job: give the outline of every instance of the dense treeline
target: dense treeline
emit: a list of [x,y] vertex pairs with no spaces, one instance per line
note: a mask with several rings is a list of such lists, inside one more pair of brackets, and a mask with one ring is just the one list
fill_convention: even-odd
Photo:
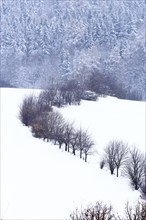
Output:
[[[6,0],[1,3],[1,68],[1,79],[15,87],[36,88],[43,88],[51,82],[52,78],[56,81],[69,76],[75,75],[77,79],[85,78],[95,72],[97,77],[101,81],[107,77],[110,87],[116,96],[129,99],[145,99],[145,93],[145,27],[144,12],[145,4],[144,0],[127,1],[107,0],[103,1],[91,0],[72,1],[68,0],[62,1],[54,0],[50,1],[42,0]],[[95,86],[95,82],[92,88],[101,92],[101,87]]]

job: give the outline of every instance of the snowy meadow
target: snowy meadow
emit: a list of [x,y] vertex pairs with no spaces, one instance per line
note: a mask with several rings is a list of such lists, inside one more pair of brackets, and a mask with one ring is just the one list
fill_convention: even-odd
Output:
[[131,188],[128,180],[121,174],[118,179],[115,175],[111,176],[109,170],[105,169],[101,170],[99,164],[104,148],[109,141],[115,139],[121,140],[127,142],[131,147],[136,146],[141,152],[145,153],[145,146],[146,142],[145,137],[145,119],[146,102],[122,100],[111,97],[101,97],[96,101],[88,101],[82,100],[80,105],[76,105],[66,106],[57,110],[64,116],[67,121],[73,122],[77,128],[81,127],[89,131],[94,141],[94,154],[89,156],[87,164],[77,156],[67,152],[50,142],[44,142],[40,139],[37,139],[33,137],[28,127],[23,126],[18,118],[19,106],[25,95],[33,94],[38,94],[40,90],[12,89],[7,89],[3,88],[1,91],[1,219],[69,219],[70,213],[78,207],[79,209],[97,201],[102,201],[113,206],[114,210],[123,216],[126,202],[129,201],[130,204],[134,205],[140,197],[140,193]]

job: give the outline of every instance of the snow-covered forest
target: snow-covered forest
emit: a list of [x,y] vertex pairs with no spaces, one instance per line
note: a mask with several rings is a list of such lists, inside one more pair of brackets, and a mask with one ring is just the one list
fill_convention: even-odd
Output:
[[43,88],[53,80],[57,81],[63,77],[74,76],[77,78],[85,77],[93,72],[98,75],[107,76],[130,96],[132,92],[141,99],[145,99],[145,76],[144,65],[145,53],[144,49],[145,43],[145,25],[144,18],[145,0],[124,1],[112,0],[101,1],[96,0],[18,0],[1,0],[1,84],[5,83],[14,87],[37,88]]

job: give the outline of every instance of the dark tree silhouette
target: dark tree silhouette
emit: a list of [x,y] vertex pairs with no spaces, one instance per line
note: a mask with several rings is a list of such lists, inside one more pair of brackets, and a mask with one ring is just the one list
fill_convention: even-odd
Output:
[[21,105],[19,107],[19,116],[18,116],[20,120],[24,125],[29,126],[32,124],[36,116],[37,108],[36,110],[36,105],[37,101],[35,96],[33,95],[29,95],[28,97],[24,97],[24,98]]
[[125,175],[129,178],[131,185],[136,189],[134,190],[138,190],[141,187],[143,178],[144,166],[145,162],[144,157],[144,155],[139,152],[135,147],[134,149],[130,151],[130,156],[125,167],[125,173],[124,171]]
[[111,172],[111,174],[113,174],[115,169],[117,170],[117,178],[119,175],[119,171],[120,167],[122,167],[126,163],[128,156],[128,145],[125,143],[121,141],[115,140],[111,141],[110,141],[105,149],[105,154],[104,159],[108,166]]
[[70,141],[72,139],[72,135],[74,132],[74,130],[73,123],[68,123],[66,122],[64,126],[65,132],[64,130],[63,136],[65,147],[65,151],[68,151],[69,153]]
[[146,218],[146,203],[142,202],[143,203],[138,202],[135,206],[136,207],[131,208],[133,207],[130,207],[129,203],[126,204],[125,211],[126,219],[123,220],[145,220]]

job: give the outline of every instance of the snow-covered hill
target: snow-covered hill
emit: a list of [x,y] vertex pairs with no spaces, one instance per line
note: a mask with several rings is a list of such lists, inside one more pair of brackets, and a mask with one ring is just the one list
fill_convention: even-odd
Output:
[[46,143],[41,140],[33,138],[28,128],[23,126],[18,119],[19,104],[24,96],[33,92],[38,94],[38,91],[14,89],[1,89],[1,203],[1,219],[68,219],[71,211],[78,207],[100,200],[112,204],[116,211],[122,215],[125,204],[128,200],[132,203],[136,201],[140,196],[138,192],[132,190],[129,186],[128,180],[123,177],[118,178],[110,175],[108,171],[100,170],[98,162],[100,156],[105,145],[110,139],[119,138],[126,141],[130,144],[135,144],[143,152],[145,148],[145,102],[125,101],[110,97],[106,98],[101,98],[96,102],[82,101],[81,106],[68,106],[59,110],[68,120],[74,120],[76,125],[84,128],[88,128],[92,135],[96,143],[95,147],[98,152],[93,161],[91,157],[88,163],[70,154],[58,149],[58,147],[50,143]]

